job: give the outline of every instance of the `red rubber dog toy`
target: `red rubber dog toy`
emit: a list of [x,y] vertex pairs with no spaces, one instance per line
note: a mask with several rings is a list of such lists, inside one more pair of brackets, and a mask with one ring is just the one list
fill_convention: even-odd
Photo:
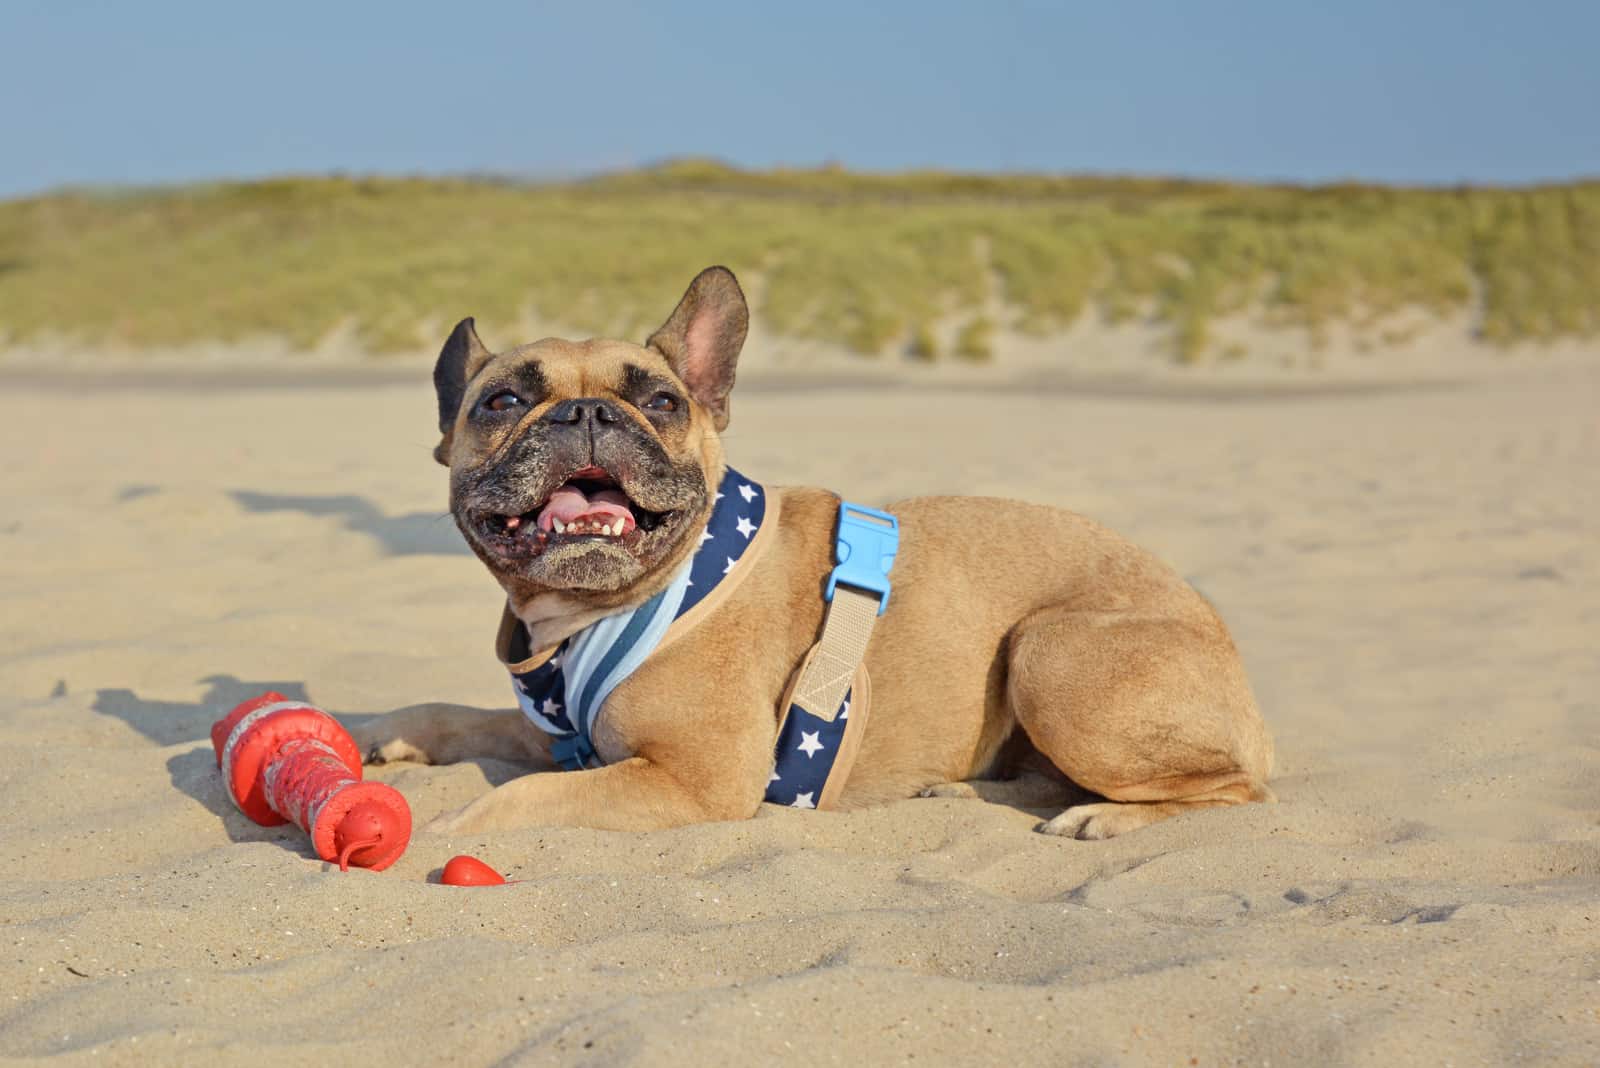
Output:
[[347,731],[331,716],[318,708],[271,691],[241,704],[211,727],[211,736],[226,788],[239,810],[258,824],[270,826],[291,822],[309,833],[318,856],[325,861],[337,861],[342,872],[354,865],[380,871],[394,863],[406,849],[412,828],[410,810],[401,793],[386,784],[362,781],[362,756]]

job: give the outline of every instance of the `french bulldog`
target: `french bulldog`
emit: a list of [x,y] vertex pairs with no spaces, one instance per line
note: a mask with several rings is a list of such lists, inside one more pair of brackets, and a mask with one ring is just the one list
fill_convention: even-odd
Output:
[[[370,762],[448,763],[485,756],[524,762],[534,769],[431,823],[433,831],[480,831],[534,824],[641,830],[754,816],[796,758],[803,776],[829,730],[846,724],[848,758],[825,786],[776,798],[792,806],[850,809],[919,796],[974,798],[1052,812],[1040,831],[1083,839],[1105,839],[1193,809],[1271,800],[1272,745],[1230,634],[1211,605],[1167,566],[1114,533],[1071,511],[1014,501],[951,497],[914,498],[888,506],[900,529],[888,601],[873,628],[846,704],[811,730],[792,733],[794,680],[825,623],[824,586],[835,565],[841,499],[825,489],[763,486],[728,469],[721,440],[749,315],[733,273],[715,266],[698,274],[667,321],[644,342],[545,339],[493,355],[464,319],[445,342],[434,372],[442,437],[433,455],[450,470],[450,509],[466,541],[506,592],[499,648],[518,688],[518,708],[499,711],[426,703],[374,718],[353,729]],[[622,678],[607,680],[579,745],[570,740],[578,658],[602,659],[598,636],[672,598],[704,595]],[[970,531],[975,512],[1011,534],[1015,552],[998,553]]]

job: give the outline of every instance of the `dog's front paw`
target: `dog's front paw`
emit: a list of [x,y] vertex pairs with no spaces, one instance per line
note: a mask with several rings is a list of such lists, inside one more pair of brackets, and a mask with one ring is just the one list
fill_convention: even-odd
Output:
[[384,743],[376,743],[364,749],[364,763],[374,765],[405,761],[423,764],[432,764],[429,754],[401,738]]
[[404,736],[397,737],[392,723],[385,722],[385,717],[380,717],[361,726],[349,729],[351,736],[362,755],[363,764],[376,765],[404,761],[427,764],[432,762],[427,751]]

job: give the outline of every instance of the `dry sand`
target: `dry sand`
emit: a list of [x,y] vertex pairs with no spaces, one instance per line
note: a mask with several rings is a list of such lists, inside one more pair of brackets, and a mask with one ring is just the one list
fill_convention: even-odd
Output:
[[[912,800],[852,815],[764,809],[756,820],[636,835],[559,828],[415,842],[390,872],[339,874],[311,858],[299,833],[252,826],[224,798],[205,732],[234,702],[270,686],[355,717],[430,698],[504,706],[508,685],[491,652],[498,592],[443,517],[444,473],[430,462],[432,403],[426,381],[330,376],[296,386],[221,374],[181,390],[172,381],[0,378],[0,872],[0,1057],[102,1063],[411,1062],[514,1063],[1589,1064],[1600,1062],[1600,406],[1594,363],[1452,386],[1300,393],[818,388],[758,384],[738,396],[728,451],[739,467],[770,482],[820,482],[868,503],[924,492],[1006,493],[1094,515],[1162,553],[1216,602],[1234,628],[1279,745],[1278,805],[1201,812],[1103,843],[1065,841],[1033,833],[1039,814],[965,801]],[[517,772],[492,764],[378,769],[426,820]],[[473,852],[523,883],[463,891],[427,881],[455,852]]]

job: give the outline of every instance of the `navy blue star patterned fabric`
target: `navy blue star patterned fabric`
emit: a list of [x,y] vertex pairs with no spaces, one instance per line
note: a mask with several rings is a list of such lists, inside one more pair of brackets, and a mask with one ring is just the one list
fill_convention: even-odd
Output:
[[[511,673],[519,705],[534,725],[554,736],[553,755],[568,770],[602,766],[591,742],[591,732],[606,695],[653,652],[670,623],[688,613],[733,573],[768,514],[764,487],[729,467],[721,481],[710,519],[688,566],[665,591],[632,611],[608,617],[562,643],[551,657],[531,670]],[[815,808],[847,730],[850,694],[846,694],[839,716],[830,724],[791,705],[776,746],[775,765],[766,795],[767,801],[802,808]]]
[[850,694],[847,690],[838,714],[831,724],[791,704],[775,748],[775,764],[765,795],[766,801],[798,808],[816,808],[840,750],[848,724]]
[[675,617],[684,615],[702,600],[731,572],[765,519],[766,499],[764,488],[729,467],[720,484],[712,515],[700,537],[700,544],[690,563],[688,585]]
[[[766,502],[763,487],[729,467],[721,481],[711,517],[685,575],[673,584],[680,589],[680,598],[670,620],[682,616],[700,602],[733,569],[765,518]],[[559,737],[577,734],[578,726],[569,716],[567,679],[563,666],[568,650],[582,635],[564,641],[553,656],[532,671],[512,674],[520,706],[537,727]],[[637,616],[648,609],[657,613],[674,591],[670,589],[628,615]]]
[[[593,749],[591,733],[605,697],[653,651],[670,623],[688,613],[732,573],[768,515],[764,488],[730,467],[720,483],[711,517],[688,566],[665,591],[635,609],[602,620],[564,642],[548,660],[526,672],[511,671],[519,705],[533,724],[554,736],[553,755],[568,770],[597,767],[603,763]],[[830,723],[790,705],[776,745],[774,767],[764,799],[797,808],[816,808],[848,730],[851,694],[847,691],[838,716]]]

